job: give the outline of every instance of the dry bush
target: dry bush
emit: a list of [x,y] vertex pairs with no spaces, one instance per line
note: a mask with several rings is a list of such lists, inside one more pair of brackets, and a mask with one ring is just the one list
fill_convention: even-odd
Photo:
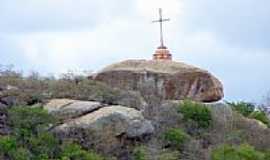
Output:
[[21,74],[11,70],[7,70],[0,72],[0,100],[6,104],[10,106],[15,105],[32,105],[38,103],[45,103],[47,100],[57,98],[66,98],[80,100],[93,101],[97,101],[108,104],[117,104],[131,107],[141,109],[145,107],[145,103],[142,97],[138,93],[134,92],[125,91],[111,88],[104,84],[96,81],[91,80],[84,76],[80,76],[69,73],[64,75],[59,79],[52,77],[41,77],[38,73],[34,72],[27,77],[23,77]]

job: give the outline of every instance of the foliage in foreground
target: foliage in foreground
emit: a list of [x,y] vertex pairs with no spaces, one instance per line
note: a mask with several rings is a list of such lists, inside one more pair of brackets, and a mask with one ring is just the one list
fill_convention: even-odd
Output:
[[268,153],[264,153],[256,150],[251,146],[247,144],[243,144],[239,146],[235,146],[227,145],[225,144],[212,151],[212,156],[211,154],[212,160],[269,160],[269,158],[270,158]]
[[10,135],[1,137],[0,140],[0,159],[7,160],[76,160],[103,160],[103,158],[95,153],[84,150],[79,145],[71,143],[63,143],[58,139],[54,135],[48,131],[49,127],[55,123],[54,118],[41,108],[21,107],[14,107],[8,111],[9,119],[9,123],[13,132]]
[[179,160],[180,154],[178,151],[172,151],[164,150],[163,153],[162,151],[158,157],[158,160]]
[[[139,146],[135,147],[135,148],[133,152],[133,156],[134,160],[149,160],[154,159],[150,156],[149,151],[148,151],[146,146]],[[155,156],[157,160],[179,160],[180,155],[179,151],[174,151],[165,149],[161,151],[157,155],[153,155]]]
[[148,158],[147,151],[145,146],[139,146],[135,147],[135,148],[133,152],[133,154],[134,160],[147,160]]
[[210,109],[205,105],[200,103],[189,101],[191,100],[185,100],[181,105],[180,103],[179,112],[183,114],[184,118],[184,120],[191,121],[197,123],[198,127],[201,128],[206,128],[210,127],[210,126],[212,122],[212,118]]

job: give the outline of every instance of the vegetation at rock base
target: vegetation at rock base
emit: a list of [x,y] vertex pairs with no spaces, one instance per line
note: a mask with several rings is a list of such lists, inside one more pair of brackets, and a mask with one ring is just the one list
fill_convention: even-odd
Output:
[[255,150],[255,148],[247,144],[243,144],[239,146],[238,146],[225,145],[227,144],[220,146],[214,150],[212,152],[212,156],[211,154],[212,160],[265,160],[269,159],[268,154]]
[[265,124],[269,127],[270,127],[270,121],[265,112],[261,111],[256,111],[252,112],[249,116],[249,118],[252,118],[260,121]]
[[182,129],[178,128],[172,128],[170,129],[164,133],[164,140],[167,141],[168,145],[169,145],[174,148],[180,149],[183,145],[189,138],[189,135],[185,133]]
[[236,111],[246,117],[248,117],[253,111],[254,113],[255,107],[255,105],[254,104],[241,101],[242,102],[227,102],[227,104],[228,104]]
[[79,160],[105,160],[101,156],[93,152],[91,152],[81,149],[83,148],[79,145],[75,144],[70,143],[72,144],[68,144],[64,145],[63,150],[62,148],[62,153],[60,153],[61,160]]
[[9,123],[11,127],[12,131],[10,135],[0,137],[0,158],[4,160],[50,160],[71,160],[75,159],[82,160],[104,160],[101,156],[91,151],[86,151],[80,146],[76,144],[70,143],[63,143],[58,139],[50,132],[47,130],[56,122],[55,118],[48,114],[46,111],[39,107],[34,108],[32,107],[21,106],[19,107],[13,107],[8,110],[9,119]]
[[256,119],[257,120],[263,123],[269,127],[270,127],[270,121],[265,112],[259,107],[251,103],[245,102],[227,102],[227,104],[228,104],[237,112],[248,118]]
[[[0,98],[9,99],[8,103],[6,100],[0,101],[5,103],[10,106],[15,105],[31,105],[39,103],[45,103],[47,100],[57,98],[66,98],[79,100],[92,101],[97,101],[108,104],[133,105],[131,106],[135,108],[140,106],[140,100],[137,94],[132,92],[115,89],[110,87],[105,84],[92,80],[85,76],[80,76],[73,73],[62,74],[59,78],[51,77],[43,77],[38,74],[34,72],[30,75],[26,77],[20,73],[12,70],[13,69],[3,70],[0,69],[0,84],[1,96]],[[125,100],[129,98],[129,101]]]
[[265,151],[265,160],[270,160],[270,151],[269,149],[266,153]]
[[181,103],[179,108],[179,112],[183,114],[184,118],[184,120],[191,121],[197,123],[198,127],[202,128],[206,128],[210,127],[210,126],[212,122],[211,112],[209,108],[207,108],[207,106],[201,103],[193,102],[189,100],[186,100]]
[[134,160],[145,160],[150,159],[146,156],[148,156],[148,154],[145,146],[137,146],[134,150],[133,152]]
[[162,151],[158,157],[158,160],[179,160],[180,155],[179,151],[169,151],[166,150]]
[[[157,153],[157,155],[155,155],[156,159],[159,160],[179,160],[180,156],[180,152],[176,150],[172,150],[164,149],[163,150],[159,152],[161,153]],[[146,149],[149,149],[145,146],[138,146],[133,150],[133,154],[134,160],[151,160],[153,159],[150,154],[148,150]]]

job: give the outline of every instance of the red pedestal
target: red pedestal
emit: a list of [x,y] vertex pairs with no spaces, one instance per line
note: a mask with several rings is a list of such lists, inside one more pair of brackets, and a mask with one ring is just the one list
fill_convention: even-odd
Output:
[[169,51],[168,49],[157,49],[155,52],[155,54],[153,54],[153,60],[172,60],[172,56]]

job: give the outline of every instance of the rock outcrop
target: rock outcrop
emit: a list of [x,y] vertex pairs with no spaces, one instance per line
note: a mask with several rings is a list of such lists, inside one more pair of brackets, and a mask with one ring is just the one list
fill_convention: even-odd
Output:
[[167,100],[180,100],[188,98],[193,100],[205,102],[212,102],[217,101],[223,98],[223,87],[220,81],[208,72],[204,70],[180,62],[161,60],[129,60],[114,64],[107,67],[92,77],[91,78],[95,80],[103,82],[112,87],[118,88],[126,90],[133,90],[138,91],[144,96],[149,94],[149,90],[153,94]]
[[121,147],[123,138],[126,139],[137,139],[144,138],[150,135],[154,132],[154,128],[150,121],[146,120],[143,116],[141,112],[133,108],[129,108],[124,106],[116,105],[106,105],[99,102],[83,101],[72,100],[66,99],[53,99],[46,105],[44,107],[48,112],[56,117],[58,117],[62,120],[62,124],[55,126],[53,130],[62,138],[73,139],[80,139],[80,134],[87,133],[82,136],[84,140],[82,141],[83,145],[88,146],[87,143],[91,143],[86,139],[91,139],[91,142],[95,141],[99,141],[99,143],[106,146],[99,147],[109,152],[113,149],[112,145],[113,146]]
[[76,128],[83,129],[87,129],[92,131],[97,132],[101,135],[105,132],[110,132],[112,137],[117,137],[123,135],[127,136],[127,138],[135,138],[140,137],[145,135],[149,135],[153,132],[153,128],[150,122],[144,119],[141,113],[134,109],[121,106],[107,106],[96,111],[74,119],[68,121],[61,125],[56,128],[56,130],[61,131],[68,133],[72,129]]
[[79,117],[88,113],[90,113],[94,111],[99,109],[104,106],[100,102],[90,101],[83,101],[67,99],[55,99],[53,100],[52,100],[44,106],[44,109],[48,110],[48,112],[52,114],[58,118],[62,120],[66,120],[74,118]]
[[44,107],[48,112],[61,120],[59,124],[50,129],[63,141],[74,141],[86,148],[93,149],[93,147],[104,154],[113,155],[117,157],[126,155],[130,151],[127,144],[140,140],[147,140],[154,132],[154,128],[150,120],[145,119],[141,112],[137,109],[119,105],[111,105],[93,101],[84,101],[65,99],[52,99]]

